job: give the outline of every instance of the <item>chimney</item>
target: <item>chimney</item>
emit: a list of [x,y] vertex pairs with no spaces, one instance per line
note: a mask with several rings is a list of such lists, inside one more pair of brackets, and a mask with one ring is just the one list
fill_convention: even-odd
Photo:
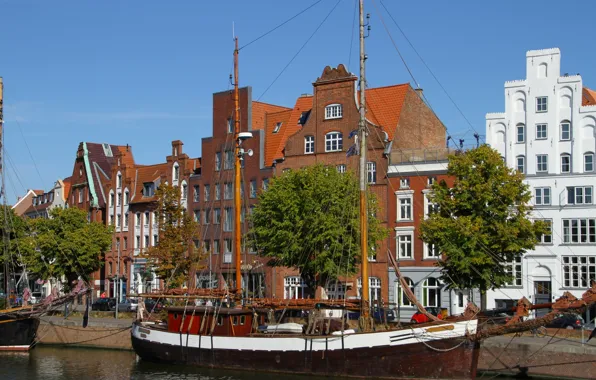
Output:
[[418,94],[421,99],[423,99],[423,89],[421,88],[416,88],[415,90],[417,94]]
[[176,141],[172,141],[172,155],[175,157],[182,154],[182,148],[183,144],[182,141],[178,140],[174,140]]

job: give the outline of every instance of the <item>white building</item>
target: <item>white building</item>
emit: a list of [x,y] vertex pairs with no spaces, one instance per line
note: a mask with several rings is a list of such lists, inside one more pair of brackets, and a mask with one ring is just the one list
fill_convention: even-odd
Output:
[[521,261],[513,264],[512,269],[515,279],[510,287],[488,292],[488,307],[503,307],[524,296],[534,303],[548,302],[562,295],[565,290],[579,297],[596,277],[596,207],[594,201],[594,189],[596,182],[594,155],[596,148],[596,92],[585,88],[580,75],[560,74],[560,50],[556,48],[526,52],[526,79],[505,82],[505,112],[486,114],[486,142],[500,152],[508,165],[526,174],[526,181],[533,195],[532,203],[535,207],[533,213],[534,219],[544,219],[551,223],[552,235],[542,236],[542,242],[532,251],[527,252]]

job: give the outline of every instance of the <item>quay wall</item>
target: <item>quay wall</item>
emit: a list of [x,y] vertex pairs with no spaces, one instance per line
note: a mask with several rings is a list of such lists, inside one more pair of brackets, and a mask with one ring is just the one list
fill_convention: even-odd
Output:
[[90,321],[87,327],[82,327],[82,319],[74,319],[76,320],[53,318],[46,318],[42,320],[37,333],[39,344],[46,345],[53,345],[98,348],[128,350],[132,350],[130,333],[131,331],[132,319],[124,319],[114,320],[99,318]]

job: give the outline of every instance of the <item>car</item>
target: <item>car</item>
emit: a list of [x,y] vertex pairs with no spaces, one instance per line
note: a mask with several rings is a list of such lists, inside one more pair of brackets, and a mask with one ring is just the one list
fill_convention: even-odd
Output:
[[[411,318],[410,323],[415,324],[430,322],[430,319],[424,314],[418,311]],[[443,319],[443,315],[440,307],[429,307],[425,309],[431,314],[438,317],[439,319]]]
[[583,318],[576,314],[568,313],[560,314],[545,327],[552,328],[578,329],[580,329],[583,327],[584,323]]
[[99,298],[91,305],[91,309],[94,311],[109,311],[114,309],[115,307],[116,302],[114,298]]
[[154,299],[145,299],[144,301],[146,310],[151,313],[161,311],[163,308],[163,303]]
[[138,301],[135,299],[127,298],[118,304],[118,311],[133,312],[137,311],[138,305]]
[[38,291],[35,291],[31,293],[30,300],[29,299],[30,304],[36,304],[42,301],[42,293]]

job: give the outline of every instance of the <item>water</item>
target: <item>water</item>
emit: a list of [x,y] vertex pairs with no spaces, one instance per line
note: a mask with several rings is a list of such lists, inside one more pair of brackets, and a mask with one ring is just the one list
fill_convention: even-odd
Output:
[[309,376],[291,376],[250,372],[213,370],[189,367],[150,363],[138,360],[133,352],[110,350],[74,348],[60,348],[44,346],[38,346],[29,353],[0,353],[0,380],[83,380],[87,379],[100,380],[132,379],[139,380],[164,380],[168,379],[201,380],[304,380],[331,379]]

